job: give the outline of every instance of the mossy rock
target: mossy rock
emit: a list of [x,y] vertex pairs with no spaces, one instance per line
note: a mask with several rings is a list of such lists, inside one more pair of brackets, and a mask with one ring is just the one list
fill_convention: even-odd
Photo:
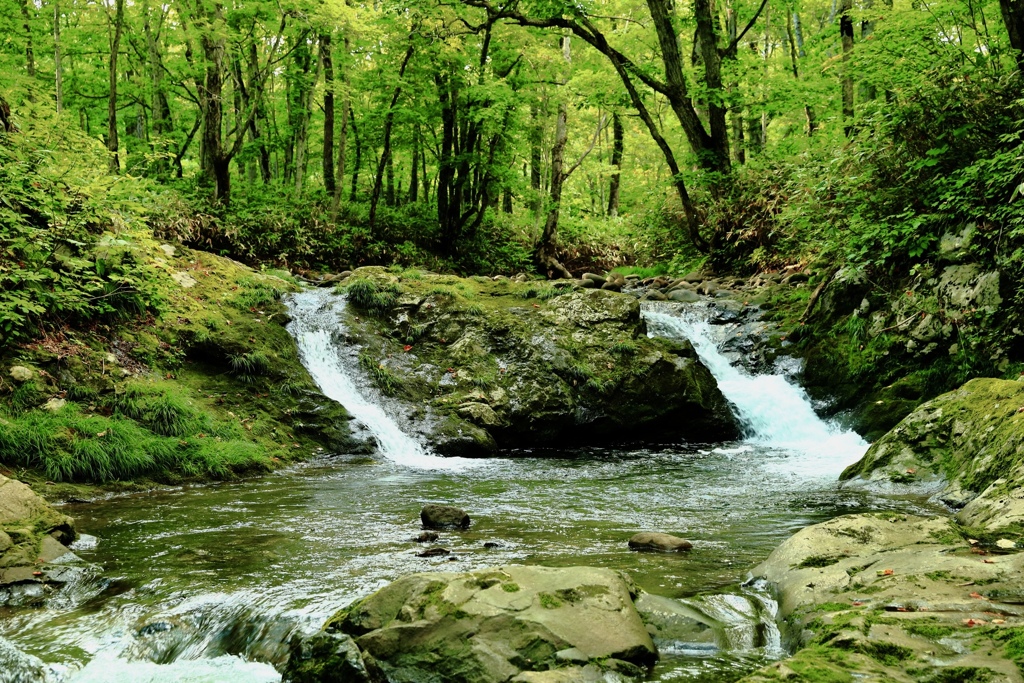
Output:
[[689,345],[648,338],[637,299],[605,290],[556,288],[549,284],[445,276],[419,271],[391,272],[381,268],[357,269],[342,289],[351,297],[345,326],[362,348],[360,359],[382,391],[426,409],[425,417],[435,417],[428,438],[444,454],[485,455],[500,447],[583,444],[614,439],[681,437],[699,441],[719,441],[737,437],[739,429],[715,381]]
[[[432,573],[407,575],[334,616],[325,626],[326,632],[352,636],[365,661],[372,661],[389,680],[430,681],[457,683],[500,683],[526,672],[541,672],[577,664],[601,670],[611,667],[629,676],[644,676],[658,657],[654,645],[634,605],[635,589],[620,573],[611,570],[586,567],[555,568],[509,566],[463,573]],[[304,658],[309,667],[315,666],[317,656]],[[571,659],[557,654],[574,651]]]

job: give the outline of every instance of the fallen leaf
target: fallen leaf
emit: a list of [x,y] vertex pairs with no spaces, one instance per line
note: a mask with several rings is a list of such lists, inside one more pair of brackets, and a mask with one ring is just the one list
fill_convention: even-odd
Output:
[[965,587],[975,585],[975,581],[971,581],[963,583],[957,585],[960,587]]
[[411,350],[413,346],[409,345],[405,345],[404,347],[403,345],[403,351],[407,352]]
[[995,562],[995,560],[989,559],[985,559],[984,558],[983,563],[990,564],[994,564]]
[[1004,624],[1007,622],[1003,619],[993,619],[990,623],[997,624]]
[[988,552],[981,548],[974,547],[970,549],[973,554],[982,555],[986,555],[987,553]]
[[973,546],[977,545],[980,542],[976,539],[968,539],[969,544]]
[[104,431],[96,433],[96,437],[100,437],[101,438],[107,435],[108,432],[105,429]]
[[906,473],[911,474],[915,474],[916,472],[916,470],[912,468],[908,468],[906,471]]
[[971,627],[978,625],[983,625],[987,623],[986,621],[978,619],[969,618],[963,620],[963,623],[968,626]]
[[970,593],[969,597],[976,599],[982,599],[985,597],[980,594],[976,592],[971,592],[973,593]]
[[861,601],[853,601],[852,604],[854,606],[861,606],[865,603]]
[[877,576],[890,576],[894,575],[894,570],[892,569],[883,569],[885,570],[880,570],[877,572]]

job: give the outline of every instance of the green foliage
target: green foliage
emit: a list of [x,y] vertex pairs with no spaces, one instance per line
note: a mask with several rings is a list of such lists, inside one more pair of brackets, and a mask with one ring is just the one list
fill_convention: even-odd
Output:
[[400,386],[398,378],[381,362],[376,360],[368,353],[364,351],[359,355],[359,364],[369,375],[374,384],[386,395],[394,395]]
[[269,279],[259,279],[250,277],[243,280],[239,283],[240,290],[238,294],[232,301],[232,305],[243,310],[254,310],[273,305],[280,299],[287,289],[281,284]]
[[[399,287],[393,284],[379,285],[372,280],[364,279],[357,279],[347,285],[345,289],[350,303],[359,309],[379,315],[388,311],[396,304],[401,291]],[[451,294],[450,290],[445,290],[447,294]]]
[[[9,417],[0,433],[0,462],[9,466],[37,469],[50,480],[63,482],[80,481],[98,483],[147,477],[161,479],[202,476],[226,477],[254,469],[266,469],[269,460],[262,448],[255,443],[225,436],[237,433],[228,425],[216,425],[179,402],[179,397],[157,393],[145,395],[146,400],[136,402],[129,410],[141,416],[140,424],[117,413],[109,417],[84,413],[78,405],[69,402],[57,412],[31,411],[17,417]],[[208,433],[193,431],[201,427],[208,428]]]
[[45,120],[14,135],[0,135],[0,341],[7,343],[24,341],[46,326],[123,320],[150,311],[159,311],[162,305],[150,270],[139,256],[135,236],[142,227],[146,208],[135,196],[137,190],[147,191],[145,181],[130,189],[126,180],[104,174],[105,158],[96,141],[62,124]]

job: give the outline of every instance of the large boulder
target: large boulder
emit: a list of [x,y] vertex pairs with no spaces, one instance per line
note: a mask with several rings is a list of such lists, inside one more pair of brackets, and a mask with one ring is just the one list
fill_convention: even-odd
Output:
[[1024,554],[997,554],[966,538],[948,518],[876,513],[844,516],[803,529],[779,546],[752,574],[771,583],[778,595],[780,621],[787,629],[790,643],[800,649],[793,658],[759,671],[743,681],[809,680],[894,682],[1019,680],[1019,652],[1004,645],[1017,637],[1024,612]]
[[[603,670],[644,677],[657,658],[657,651],[633,603],[638,591],[627,578],[614,570],[584,567],[555,568],[508,566],[463,573],[425,573],[406,576],[334,616],[325,627],[327,633],[341,633],[353,638],[368,671],[379,671],[387,681],[410,681],[464,683],[496,683],[508,681],[581,680],[564,676]],[[356,667],[357,659],[340,639],[320,647],[343,666]],[[315,647],[300,659],[307,670],[316,668]],[[531,674],[558,669],[563,674]],[[325,681],[329,672],[317,668]]]
[[439,452],[452,455],[490,454],[497,447],[560,445],[664,435],[716,442],[738,436],[738,426],[715,381],[689,344],[649,338],[637,298],[606,290],[482,278],[460,278],[416,271],[396,275],[380,268],[361,268],[344,284],[350,304],[344,323],[350,338],[361,347],[360,360],[380,389],[408,403],[413,424]]
[[65,547],[76,539],[73,520],[55,509],[23,483],[0,475],[0,604],[19,604],[33,600],[40,595],[39,584],[58,584],[67,581],[70,573],[66,565],[69,561],[78,559]]
[[975,379],[920,406],[890,432],[873,444],[861,460],[848,468],[841,476],[853,485],[885,489],[922,488],[936,493],[941,500],[959,509],[958,517],[962,523],[994,533],[1004,529],[1014,530],[1019,535],[1024,526],[1024,382],[993,379]]

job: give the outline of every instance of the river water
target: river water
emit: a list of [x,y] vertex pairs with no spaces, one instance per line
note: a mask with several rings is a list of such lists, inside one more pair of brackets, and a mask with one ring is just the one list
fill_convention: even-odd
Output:
[[[175,489],[67,507],[87,537],[76,552],[103,572],[69,587],[39,609],[0,609],[0,681],[277,682],[291,635],[317,629],[333,612],[403,574],[416,571],[461,570],[512,563],[603,566],[624,570],[647,592],[686,602],[723,625],[713,642],[663,642],[655,680],[729,681],[783,654],[769,596],[761,588],[740,586],[749,570],[794,530],[841,514],[880,509],[920,511],[919,502],[837,489],[837,474],[862,454],[867,445],[856,435],[819,420],[803,392],[780,375],[747,376],[717,352],[714,330],[697,314],[682,317],[670,307],[645,311],[651,334],[690,339],[740,416],[747,438],[724,444],[679,444],[650,449],[596,449],[520,452],[477,462],[436,457],[405,433],[393,407],[377,397],[359,371],[338,322],[341,300],[319,290],[294,296],[292,329],[305,363],[326,394],[345,404],[381,447],[374,458],[340,455],[255,480]],[[441,558],[418,558],[419,509],[427,502],[455,503],[470,512],[474,523],[469,531],[443,533],[439,543],[453,552]],[[630,553],[625,540],[639,530],[665,531],[691,539],[695,548],[687,554]]]

